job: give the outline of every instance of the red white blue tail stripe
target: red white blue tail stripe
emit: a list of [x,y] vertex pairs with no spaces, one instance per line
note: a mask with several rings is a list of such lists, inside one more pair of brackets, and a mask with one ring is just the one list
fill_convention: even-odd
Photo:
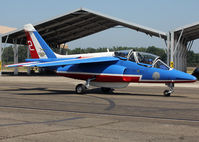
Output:
[[32,25],[33,24],[28,24],[24,26],[25,34],[26,32],[27,42],[31,56],[34,59],[38,59],[38,58],[42,59],[49,58],[56,58],[56,56],[49,46],[48,45],[39,34]]

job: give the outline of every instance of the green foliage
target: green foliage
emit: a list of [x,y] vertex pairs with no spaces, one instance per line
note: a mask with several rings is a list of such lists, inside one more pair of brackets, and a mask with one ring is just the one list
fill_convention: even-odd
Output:
[[28,51],[27,47],[23,46],[19,46],[18,51],[19,55],[18,60],[20,62],[24,62],[24,61],[27,57],[27,51]]
[[[14,54],[13,49],[10,45],[9,47],[4,48],[2,56],[2,60],[4,64],[10,64],[14,62]],[[20,62],[24,62],[24,61],[27,57],[27,48],[24,46],[19,46],[18,49],[18,61]]]
[[11,46],[4,48],[3,51],[2,57],[2,61],[4,64],[8,64],[13,63],[14,58],[14,54],[13,50]]
[[153,47],[155,46],[151,46],[147,48],[146,52],[151,53],[157,55],[165,62],[166,62],[167,58],[167,56],[164,50],[164,49]]
[[188,51],[187,56],[187,65],[191,67],[191,66],[196,67],[194,66],[199,66],[199,53],[197,53],[197,54],[192,51]]

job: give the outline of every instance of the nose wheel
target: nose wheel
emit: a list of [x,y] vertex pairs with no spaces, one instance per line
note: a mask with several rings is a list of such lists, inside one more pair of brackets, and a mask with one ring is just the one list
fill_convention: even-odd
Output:
[[169,90],[166,90],[163,92],[164,96],[169,97],[174,91],[174,83],[166,83],[166,84],[169,88]]
[[165,97],[166,95],[168,98],[171,94],[169,90],[165,90],[163,93]]

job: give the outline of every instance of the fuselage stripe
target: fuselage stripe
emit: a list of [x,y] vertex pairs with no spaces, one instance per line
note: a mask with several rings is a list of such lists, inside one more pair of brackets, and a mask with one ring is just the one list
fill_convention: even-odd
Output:
[[88,75],[101,75],[114,76],[130,77],[140,77],[141,79],[142,75],[130,75],[132,74],[127,75],[123,74],[116,74],[102,73],[96,73],[82,72],[73,72],[61,71],[57,71],[57,73],[71,74],[75,74]]
[[[63,75],[72,75],[85,76],[83,75],[88,76],[102,76],[113,77],[112,79],[114,79],[114,77],[121,77],[123,78],[123,77],[132,78],[137,78],[136,82],[139,83],[179,83],[194,82],[193,80],[148,80],[142,79],[142,75],[138,75],[124,74],[118,74],[102,73],[97,73],[81,72],[73,72],[61,71],[57,71],[58,74]],[[126,81],[123,79],[123,81],[119,81],[119,82],[135,82],[135,80],[131,81],[127,81],[126,79]]]

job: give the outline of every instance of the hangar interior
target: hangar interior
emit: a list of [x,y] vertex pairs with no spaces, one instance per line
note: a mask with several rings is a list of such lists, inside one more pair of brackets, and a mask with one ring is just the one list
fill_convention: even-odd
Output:
[[[48,44],[52,47],[57,47],[61,45],[59,44],[64,44],[71,41],[109,29],[117,26],[121,26],[140,32],[144,33],[150,36],[154,36],[162,39],[166,42],[167,46],[167,53],[168,57],[167,62],[169,64],[174,64],[174,68],[184,71],[186,71],[186,60],[187,52],[191,47],[195,39],[199,38],[199,23],[198,23],[180,28],[177,29],[168,33],[163,32],[147,27],[130,22],[125,21],[114,17],[112,17],[99,13],[86,9],[81,8],[66,14],[46,20],[37,24],[33,25],[38,31]],[[1,34],[0,41],[0,60],[1,62],[2,48],[2,43],[9,44],[13,44],[14,58],[14,63],[18,63],[18,45],[26,45],[26,37],[23,28],[19,28],[19,29],[6,33]],[[18,73],[17,69],[15,69],[14,74]]]

